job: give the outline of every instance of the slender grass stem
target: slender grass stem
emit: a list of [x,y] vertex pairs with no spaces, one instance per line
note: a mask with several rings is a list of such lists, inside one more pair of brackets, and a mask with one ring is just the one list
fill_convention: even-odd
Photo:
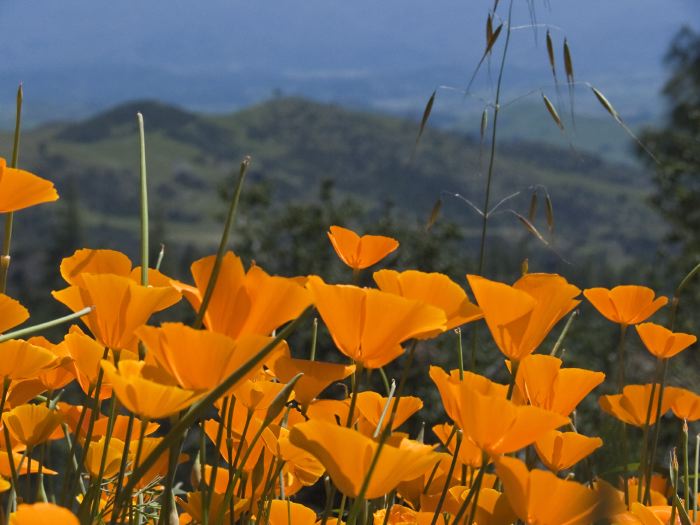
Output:
[[140,217],[141,239],[141,284],[147,287],[148,283],[149,255],[149,224],[148,201],[147,168],[144,123],[143,115],[139,111],[137,118],[139,133],[140,157]]
[[462,441],[462,433],[458,431],[456,434],[456,442],[454,454],[449,468],[447,476],[431,521],[431,525],[436,525],[439,516],[445,501],[450,485],[450,480],[452,479],[458,458],[459,451]]
[[93,311],[94,307],[90,306],[72,314],[68,315],[42,323],[11,332],[0,335],[0,343],[4,342],[11,339],[24,338],[29,335],[32,335],[52,327],[72,321],[81,317],[87,315]]
[[620,324],[620,335],[618,345],[618,386],[618,391],[621,393],[625,385],[625,347],[627,328],[627,324]]

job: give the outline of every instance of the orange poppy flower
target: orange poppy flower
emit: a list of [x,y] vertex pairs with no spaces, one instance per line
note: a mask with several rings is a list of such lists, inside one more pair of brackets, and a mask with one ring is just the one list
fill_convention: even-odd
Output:
[[[511,508],[506,495],[492,488],[483,485],[479,492],[479,496],[474,518],[474,524],[479,525],[511,525],[517,518],[514,512]],[[454,516],[458,513],[470,491],[470,487],[464,486],[456,486],[449,489],[447,498],[443,509]],[[473,506],[474,499],[466,508],[465,516],[469,515]],[[459,523],[467,523],[466,517]],[[430,513],[431,519],[434,514]]]
[[463,379],[459,379],[459,370],[452,370],[449,375],[443,370],[436,366],[431,366],[429,372],[430,377],[436,385],[439,391],[445,411],[452,421],[460,421],[463,417],[462,411],[469,411],[470,407],[463,405],[462,391],[465,389],[475,389],[482,394],[496,396],[505,399],[508,387],[502,384],[496,383],[485,377],[465,370],[463,374]]
[[107,447],[105,468],[102,474],[104,479],[112,478],[117,475],[120,469],[122,458],[124,454],[124,442],[116,437],[111,437],[108,443],[106,437],[102,436],[88,447],[84,462],[85,466],[92,477],[95,478],[100,474],[100,469],[102,458],[105,453],[105,444]]
[[373,235],[364,235],[361,237],[356,233],[351,230],[338,226],[331,226],[328,236],[333,247],[336,253],[343,263],[355,270],[359,270],[364,269],[375,264],[398,248],[399,244],[395,239],[389,237]]
[[[624,422],[641,428],[646,425],[646,418],[652,390],[652,384],[644,385],[628,385],[624,387],[622,394],[610,395],[604,395],[599,398],[599,404],[602,410]],[[660,415],[663,416],[670,408],[673,400],[671,395],[664,395],[663,397]],[[654,425],[656,422],[657,409],[652,409],[650,416],[649,425]],[[658,406],[659,390],[658,386],[654,391],[653,407]]]
[[562,363],[561,359],[551,356],[538,354],[529,356],[522,360],[518,369],[516,380],[516,384],[522,398],[532,405],[558,413],[564,416],[569,416],[580,402],[596,387],[604,381],[605,377],[604,373],[576,368],[561,368]]
[[469,274],[467,278],[493,338],[501,352],[513,361],[518,361],[535,351],[557,322],[581,302],[574,298],[580,294],[580,290],[558,275],[533,273],[523,276],[512,286]]
[[298,503],[294,503],[288,500],[272,500],[270,503],[268,521],[269,525],[314,525],[316,521],[316,513],[311,509]]
[[[22,475],[38,473],[39,469],[39,465],[37,461],[33,461],[30,466],[26,460],[23,461],[23,454],[18,452],[13,451],[12,455],[15,469],[18,475]],[[12,470],[10,466],[9,457],[6,451],[0,451],[0,477],[9,478],[12,476]],[[57,472],[42,465],[42,472],[46,475],[57,475]]]
[[[164,323],[158,328],[144,325],[135,331],[138,338],[142,340],[149,351],[148,356],[153,358],[163,370],[173,377],[182,388],[192,390],[209,390],[219,385],[227,377],[244,364],[270,342],[272,338],[255,335],[246,335],[235,341],[225,335],[213,332],[193,329],[181,323]],[[251,370],[243,379],[251,378],[261,370],[262,366]]]
[[[458,460],[461,464],[469,466],[473,468],[481,468],[483,465],[483,451],[468,439],[463,439],[457,452],[458,456]],[[445,446],[452,456],[455,454],[457,441],[454,437],[450,440],[449,439],[454,429],[454,425],[447,423],[440,425],[436,425],[432,427],[433,432],[443,446]]]
[[57,200],[59,197],[52,182],[24,170],[8,167],[4,158],[0,158],[0,213],[14,212],[23,209],[40,204]]
[[[246,334],[269,335],[281,325],[299,316],[310,303],[309,295],[305,288],[294,279],[269,275],[259,267],[254,265],[245,273],[240,258],[228,251],[224,256],[217,282],[204,318],[204,325],[210,330],[224,334],[234,339]],[[202,298],[206,290],[216,257],[210,256],[194,262],[191,266],[195,287],[176,281],[171,281],[172,285],[183,293],[196,312],[200,309]]]
[[3,333],[12,328],[22,323],[29,318],[29,311],[16,300],[4,294],[0,293],[0,333]]
[[288,355],[281,354],[269,363],[271,370],[280,381],[287,383],[299,373],[304,373],[294,386],[295,400],[302,405],[306,406],[331,384],[344,379],[351,375],[355,370],[355,366],[298,359],[292,358]]
[[129,360],[123,360],[118,363],[118,368],[106,360],[102,360],[101,364],[106,378],[112,385],[113,390],[122,405],[138,416],[150,419],[157,419],[169,416],[188,407],[200,397],[198,393],[158,382],[154,378],[162,379],[156,370],[151,367],[146,367],[144,362]]
[[569,468],[594,452],[594,451],[602,446],[603,442],[599,437],[589,437],[573,432],[560,432],[555,430],[548,433],[538,439],[535,443],[535,448],[539,457],[546,467],[555,472]]
[[496,461],[496,471],[503,484],[504,492],[515,514],[527,525],[589,525],[597,519],[599,498],[597,493],[581,484],[561,479],[550,472],[537,469],[529,471],[523,462],[514,458],[503,456]]
[[696,421],[700,419],[700,396],[686,389],[677,387],[666,387],[664,393],[664,398],[668,397],[671,402],[671,408],[675,416],[681,420],[692,421]]
[[67,509],[51,503],[37,503],[33,504],[19,504],[16,512],[11,514],[9,521],[10,525],[43,525],[50,523],[65,525],[79,525],[79,520]]
[[63,420],[62,416],[58,411],[52,410],[44,405],[25,404],[14,408],[10,411],[2,414],[2,420],[9,430],[12,437],[19,442],[29,448],[46,441],[50,439],[52,434]]
[[[373,517],[373,525],[431,525],[433,516],[433,512],[420,512],[405,506],[394,504],[389,510],[389,517],[387,518],[385,509],[381,509],[374,512]],[[436,523],[441,524],[441,520]]]
[[[72,358],[72,364],[74,368],[74,373],[80,387],[86,394],[96,385],[100,369],[100,362],[105,355],[105,350],[104,346],[91,337],[84,333],[77,325],[72,325],[60,344],[68,353]],[[100,398],[105,399],[111,397],[112,390],[109,382],[103,380],[100,391]]]
[[[316,456],[326,469],[334,483],[342,493],[350,497],[358,496],[378,445],[375,441],[352,429],[320,421],[311,420],[296,425],[291,429],[289,437],[292,444],[307,451]],[[430,446],[415,447],[403,446],[397,447],[387,444],[382,449],[365,494],[366,499],[373,499],[384,495],[396,487],[401,481],[413,479],[426,472],[434,465],[438,458]]]
[[649,322],[640,324],[635,327],[642,341],[651,354],[661,359],[667,359],[673,357],[693,344],[697,341],[696,336],[684,333],[674,333],[664,327],[654,323]]
[[[366,433],[371,434],[375,432],[382,414],[385,410],[388,399],[373,391],[365,391],[357,395],[356,405],[366,424],[361,426],[361,431],[363,426]],[[402,425],[406,420],[423,407],[423,403],[420,398],[412,396],[401,396],[391,430],[393,431]],[[389,421],[390,414],[396,402],[396,398],[392,398],[386,413],[381,430],[385,428]]]
[[[187,493],[187,502],[180,497],[176,497],[177,504],[182,507],[185,512],[180,517],[180,519],[190,517],[196,523],[202,523],[204,503],[206,499],[201,491]],[[230,510],[225,504],[225,498],[223,493],[213,492],[210,497],[208,516],[215,519],[220,516],[223,509],[223,516],[222,523],[231,523]],[[237,497],[233,509],[234,516],[233,520],[237,519],[243,511],[247,510],[250,506],[250,501],[244,498]],[[189,523],[185,520],[184,523]]]
[[481,309],[469,301],[465,291],[456,283],[444,274],[436,273],[429,273],[413,270],[408,270],[400,273],[393,270],[381,270],[374,273],[373,277],[380,290],[402,296],[408,299],[417,300],[442,309],[447,316],[446,330],[452,329],[464,324],[477,320],[483,317]]
[[32,378],[41,373],[53,367],[56,361],[56,356],[51,352],[42,347],[33,345],[25,341],[12,339],[0,344],[0,378],[8,378],[14,380]]
[[320,420],[335,424],[344,425],[347,420],[349,412],[349,400],[322,399],[312,402],[308,407],[306,412],[308,417],[313,420]]
[[584,290],[584,295],[593,306],[605,317],[612,322],[624,325],[634,325],[644,321],[669,301],[665,296],[656,298],[653,290],[647,287],[635,285],[623,285],[608,289],[599,287]]
[[366,368],[379,368],[385,365],[403,353],[402,342],[414,337],[420,337],[427,333],[444,330],[446,319],[444,311],[421,302],[407,299],[390,293],[347,285],[327,285],[320,277],[310,276],[306,285],[313,295],[314,303],[339,350]]
[[64,387],[75,378],[73,362],[72,358],[67,350],[61,345],[55,345],[42,336],[29,338],[27,342],[33,345],[47,349],[55,355],[56,359],[53,367],[39,374],[32,380],[41,385],[41,392],[48,390],[57,390]]
[[53,297],[75,312],[89,306],[94,306],[95,310],[82,318],[96,339],[105,346],[117,350],[135,348],[137,340],[134,331],[146,323],[153,313],[166,309],[180,300],[180,294],[170,287],[141,286],[128,277],[111,274],[101,274],[81,273],[75,277],[77,284],[62,290],[52,292]]
[[569,423],[568,418],[556,413],[532,406],[517,406],[511,401],[499,396],[481,394],[477,389],[466,386],[460,391],[460,404],[463,408],[460,412],[460,418],[454,422],[463,430],[464,437],[491,456],[514,452],[534,442],[548,432]]

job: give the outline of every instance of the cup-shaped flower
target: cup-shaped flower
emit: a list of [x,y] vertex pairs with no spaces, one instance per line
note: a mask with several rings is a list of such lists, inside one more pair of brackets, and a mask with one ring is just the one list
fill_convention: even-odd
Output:
[[4,294],[0,293],[0,333],[3,333],[12,328],[20,324],[29,318],[29,313],[25,307],[21,305],[18,301]]
[[[62,388],[72,381],[75,377],[72,358],[63,345],[55,345],[42,336],[36,336],[29,339],[27,342],[33,345],[42,347],[53,353],[56,359],[54,363],[54,366],[38,374],[32,379],[14,385],[14,388],[24,388],[27,392],[32,391],[36,392],[35,395],[48,390],[58,390]],[[28,398],[32,399],[34,395]]]
[[523,276],[513,286],[468,274],[467,278],[493,338],[496,344],[503,354],[513,361],[519,361],[536,350],[557,322],[581,302],[575,299],[581,292],[577,287],[568,283],[563,277],[553,274],[534,273]]
[[[309,293],[295,279],[270,275],[254,264],[246,273],[240,258],[228,251],[223,258],[218,278],[204,317],[204,325],[210,330],[224,334],[234,339],[246,334],[269,335],[281,325],[299,316],[310,303]],[[216,257],[210,256],[194,262],[190,268],[196,285],[192,286],[176,281],[171,281],[172,285],[183,293],[195,311],[199,311],[212,272]]]
[[[372,391],[367,391],[357,394],[357,408],[367,426],[366,430],[370,435],[375,432],[383,413],[385,413],[384,419],[380,430],[383,430],[389,422],[389,418],[394,406],[397,402],[397,397],[392,398],[387,408],[388,398],[384,397],[377,393]],[[393,431],[403,424],[407,419],[417,412],[423,407],[423,403],[420,398],[412,396],[402,396],[398,402],[396,413],[391,430]]]
[[394,251],[398,248],[399,244],[395,239],[388,237],[376,235],[366,235],[360,236],[353,231],[339,226],[330,226],[328,236],[333,247],[336,253],[343,263],[355,270],[359,270],[367,268],[375,264]]
[[424,303],[377,290],[347,285],[326,285],[317,275],[308,278],[307,286],[311,292],[314,303],[339,350],[355,361],[370,369],[382,367],[403,353],[401,343],[409,339],[444,330],[446,319],[444,311]]
[[48,350],[39,346],[33,345],[26,341],[12,339],[0,344],[0,378],[8,378],[13,380],[34,378],[37,375],[53,367],[56,361],[56,356]]
[[[104,479],[112,478],[117,475],[120,469],[121,461],[124,454],[124,442],[113,436],[108,441],[106,437],[102,436],[88,447],[84,462],[86,469],[95,480],[101,473]],[[106,459],[104,471],[100,472],[103,455]],[[105,452],[105,445],[107,449]]]
[[268,521],[269,525],[288,525],[292,523],[295,525],[314,525],[316,521],[316,513],[311,509],[301,504],[292,502],[288,500],[279,500],[275,499],[270,502]]
[[454,425],[447,423],[433,426],[432,430],[442,445],[446,447],[449,452],[452,456],[457,452],[457,458],[460,463],[475,468],[481,468],[484,462],[483,451],[469,440],[462,439],[458,450],[457,447],[457,440],[453,433],[455,430]]
[[[492,488],[484,486],[482,482],[482,487],[479,492],[479,496],[474,516],[474,524],[479,525],[512,525],[517,519],[517,517],[511,508],[506,495]],[[470,492],[471,487],[458,485],[450,488],[444,507],[444,510],[454,516],[459,512]],[[470,515],[474,504],[474,498],[471,502],[467,505],[465,515]],[[460,521],[461,525],[467,523],[466,517],[464,521]]]
[[[72,358],[72,362],[75,376],[82,390],[86,393],[91,392],[91,388],[96,386],[100,368],[100,362],[105,356],[105,347],[94,339],[83,332],[77,325],[72,325],[60,344],[69,354]],[[112,389],[110,383],[103,380],[100,390],[100,398],[105,399],[111,396]]]
[[[649,404],[652,392],[652,384],[644,385],[628,385],[624,387],[622,394],[610,395],[604,395],[599,398],[599,404],[603,411],[626,423],[642,428],[646,425]],[[649,415],[649,425],[654,425],[656,421],[657,408],[659,400],[659,387],[653,389],[654,393],[652,409]],[[670,408],[673,401],[672,396],[668,395],[664,395],[662,401],[660,415],[664,415]]]
[[668,397],[671,402],[671,409],[674,415],[681,420],[692,421],[696,421],[700,419],[700,396],[693,392],[683,388],[675,387],[666,387],[664,393],[664,397]]
[[684,333],[675,333],[660,325],[649,322],[639,324],[635,327],[640,338],[649,352],[653,355],[660,359],[668,359],[678,354],[696,342],[697,340],[696,336]]
[[355,366],[291,358],[288,354],[284,355],[280,355],[269,363],[271,370],[280,381],[287,383],[299,373],[303,374],[294,386],[295,400],[302,405],[306,406],[331,384],[344,379],[351,375],[355,370]]
[[560,432],[555,430],[547,433],[535,442],[535,448],[540,459],[546,467],[555,472],[569,468],[591,454],[597,449],[601,447],[603,443],[601,439],[597,437],[588,437],[575,432]]
[[501,397],[505,400],[508,386],[496,383],[485,377],[468,371],[463,371],[463,379],[460,379],[459,370],[452,370],[449,375],[443,370],[435,365],[430,367],[429,375],[439,390],[443,406],[449,418],[455,421],[460,421],[463,417],[463,411],[469,411],[470,407],[463,405],[463,398],[462,391],[465,389],[475,389],[481,393]]
[[484,452],[492,456],[514,452],[534,442],[548,432],[569,423],[568,418],[556,413],[532,406],[519,406],[501,396],[485,395],[475,389],[467,386],[460,390],[460,418],[454,421],[464,433],[464,438],[469,440]]
[[23,209],[40,204],[57,200],[59,197],[52,182],[27,171],[19,169],[8,167],[4,158],[0,158],[0,213],[14,212]]
[[648,287],[636,285],[623,285],[608,289],[599,287],[587,289],[582,292],[586,298],[602,315],[612,322],[624,325],[633,325],[643,322],[669,301],[666,297],[655,297],[655,292]]
[[516,383],[521,397],[532,405],[564,415],[569,416],[580,402],[596,387],[604,381],[605,375],[601,372],[596,372],[585,369],[573,368],[561,368],[562,362],[559,358],[547,355],[538,354],[529,356],[521,361],[517,372]]
[[523,462],[517,459],[503,456],[496,461],[496,471],[503,484],[504,491],[515,514],[527,525],[589,525],[596,522],[599,512],[599,498],[596,492],[577,482],[563,480],[550,472],[537,469],[529,471]]
[[[243,336],[236,341],[225,335],[209,331],[193,329],[181,323],[164,323],[159,328],[143,326],[136,330],[136,334],[143,342],[159,366],[175,379],[182,388],[192,390],[209,390],[219,385],[228,376],[243,365],[272,340],[268,337],[255,335]],[[261,370],[262,365],[251,370],[241,381],[251,378]]]
[[479,319],[483,317],[481,309],[469,301],[465,291],[447,276],[440,273],[428,273],[415,270],[400,272],[393,270],[379,270],[372,275],[379,289],[383,291],[393,293],[409,299],[421,301],[439,308],[445,312],[447,320],[445,329],[448,330]]
[[62,421],[62,415],[58,411],[50,409],[44,405],[25,404],[16,407],[2,415],[2,420],[10,432],[12,438],[29,448],[31,448],[50,439],[52,435]]
[[146,323],[153,313],[166,309],[180,300],[180,294],[171,287],[142,286],[130,278],[112,274],[101,274],[81,273],[76,278],[77,284],[59,291],[52,291],[53,297],[75,312],[89,306],[95,306],[94,310],[82,318],[96,339],[105,346],[117,350],[134,348],[137,342],[134,331]]
[[[333,482],[343,494],[349,497],[358,497],[378,446],[373,440],[352,429],[320,421],[311,420],[296,425],[291,429],[289,437],[292,444],[306,450],[319,459],[328,472]],[[364,495],[368,499],[378,498],[390,492],[402,481],[416,478],[430,469],[439,458],[429,446],[419,447],[397,447],[387,444],[381,450]]]
[[50,503],[37,503],[33,504],[18,504],[17,511],[11,514],[9,520],[10,525],[44,525],[49,523],[64,525],[79,525],[79,521],[77,517],[71,513],[69,509]]
[[389,515],[387,518],[385,509],[380,509],[374,512],[373,517],[373,525],[431,525],[433,517],[433,512],[420,512],[405,506],[394,504],[389,510]]
[[136,415],[150,419],[157,419],[169,416],[188,407],[202,396],[196,392],[182,389],[174,385],[160,383],[155,378],[161,380],[163,374],[150,367],[146,367],[144,362],[129,360],[123,360],[118,363],[118,368],[106,360],[102,360],[101,364],[106,378],[112,385],[113,390],[121,404]]

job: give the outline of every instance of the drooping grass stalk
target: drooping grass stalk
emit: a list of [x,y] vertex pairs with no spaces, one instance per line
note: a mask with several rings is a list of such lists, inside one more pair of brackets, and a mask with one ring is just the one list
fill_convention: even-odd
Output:
[[456,441],[455,450],[448,471],[447,476],[431,521],[431,525],[436,525],[439,516],[443,506],[448,491],[450,486],[450,481],[452,479],[458,458],[458,456],[463,437],[461,431],[456,432]]
[[140,216],[141,238],[141,283],[144,287],[148,285],[149,253],[149,224],[148,201],[147,168],[144,123],[143,115],[139,111],[137,118],[139,133],[140,157]]
[[[0,256],[0,293],[6,293],[7,277],[11,259],[10,254],[14,213],[9,212],[5,214],[5,220],[4,237],[2,247],[2,253]],[[16,113],[12,156],[10,166],[12,168],[17,168],[18,163],[21,126],[21,120],[23,100],[23,88],[21,82],[17,90],[16,101]]]
[[230,231],[235,221],[239,201],[245,176],[251,161],[250,157],[245,157],[240,165],[238,178],[233,196],[231,200],[215,260],[200,307],[193,325],[194,329],[201,327],[210,301],[214,292],[230,235]]
[[574,310],[569,316],[563,329],[553,347],[550,353],[551,356],[557,357],[562,346],[564,340],[575,318],[578,314],[578,310]]
[[89,314],[95,309],[93,306],[89,306],[74,313],[42,323],[0,335],[0,343],[4,342],[11,339],[24,338],[55,326],[69,322]]
[[509,2],[508,14],[506,24],[507,28],[506,35],[499,71],[496,87],[496,92],[493,109],[493,121],[491,137],[491,143],[485,193],[484,198],[484,205],[482,211],[483,216],[479,255],[479,262],[477,274],[482,275],[484,267],[487,230],[487,224],[490,204],[491,190],[496,152],[498,120],[500,109],[501,90],[507,55],[510,41],[513,4],[513,0]]

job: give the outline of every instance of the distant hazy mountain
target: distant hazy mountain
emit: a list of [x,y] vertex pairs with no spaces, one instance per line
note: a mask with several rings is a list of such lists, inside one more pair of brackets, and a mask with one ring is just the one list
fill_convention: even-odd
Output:
[[[0,72],[1,116],[6,124],[12,109],[13,91],[18,81],[25,81],[27,97],[26,115],[30,122],[77,117],[134,98],[154,98],[200,110],[215,111],[242,107],[278,92],[405,114],[419,114],[430,92],[441,84],[463,88],[483,50],[486,13],[491,2],[484,0],[356,0],[250,1],[232,0],[122,0],[115,2],[72,0],[4,0],[0,5],[1,55]],[[629,117],[659,112],[661,107],[656,98],[663,75],[661,59],[671,37],[682,24],[700,20],[700,8],[695,0],[515,0],[514,25],[551,24],[558,52],[565,35],[572,46],[577,79],[596,83]],[[506,77],[509,97],[551,84],[544,49],[544,32],[524,28],[514,33]],[[477,85],[487,90],[490,78],[486,66]],[[505,13],[506,0],[501,1],[500,13]]]

